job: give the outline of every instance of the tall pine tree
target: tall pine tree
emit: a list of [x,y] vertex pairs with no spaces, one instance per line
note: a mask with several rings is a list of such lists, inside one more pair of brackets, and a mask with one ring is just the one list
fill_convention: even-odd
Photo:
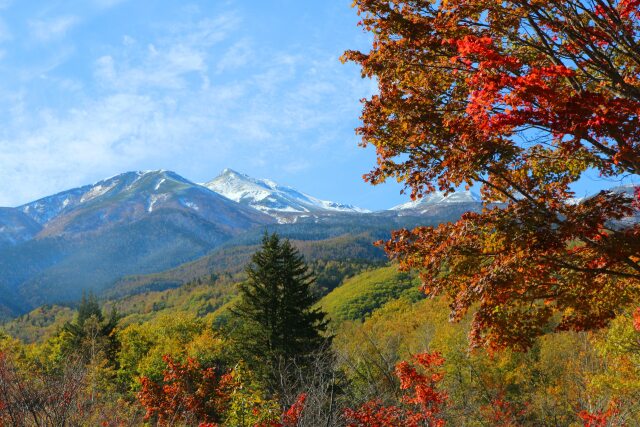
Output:
[[275,376],[282,367],[294,362],[299,366],[303,365],[305,357],[323,348],[330,338],[323,336],[328,324],[325,313],[318,308],[313,307],[315,300],[310,288],[315,279],[305,263],[303,258],[288,240],[281,240],[276,233],[263,236],[262,246],[253,256],[251,262],[247,268],[248,280],[240,286],[240,300],[231,311],[235,320],[235,328],[232,334],[240,357],[275,390]]

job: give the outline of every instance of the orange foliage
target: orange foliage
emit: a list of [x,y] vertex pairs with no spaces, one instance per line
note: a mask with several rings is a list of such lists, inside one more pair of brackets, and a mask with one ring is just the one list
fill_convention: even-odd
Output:
[[290,408],[283,412],[280,418],[280,421],[272,421],[256,425],[255,427],[295,427],[298,425],[305,407],[305,403],[307,398],[306,394],[302,393]]
[[462,185],[480,185],[485,207],[481,213],[467,213],[457,222],[396,232],[385,248],[406,269],[421,269],[425,292],[431,295],[448,294],[452,300],[452,318],[459,319],[474,306],[473,344],[528,349],[536,337],[550,330],[589,330],[605,326],[620,306],[631,302],[640,292],[640,224],[613,225],[616,221],[638,212],[638,194],[603,192],[576,204],[571,186],[591,169],[606,177],[640,174],[640,64],[638,57],[640,25],[637,1],[625,0],[611,2],[568,0],[513,1],[457,0],[438,1],[355,0],[365,30],[373,32],[373,45],[369,52],[346,51],[344,58],[361,64],[363,75],[377,79],[380,92],[364,102],[360,133],[363,144],[376,146],[377,167],[364,178],[375,185],[391,178],[404,182],[414,199],[436,190],[451,191]]
[[633,325],[636,331],[640,332],[640,307],[639,307],[634,311],[633,318]]
[[[402,425],[409,427],[416,427],[426,425],[436,427],[444,426],[445,422],[438,416],[447,401],[447,394],[437,390],[437,386],[443,377],[443,373],[438,369],[445,362],[440,353],[426,353],[414,355],[414,365],[403,361],[396,366],[396,374],[400,380],[402,390],[411,390],[411,394],[404,394],[403,399],[404,406],[383,406],[380,402],[372,401],[366,403],[356,410],[346,408],[344,415],[348,422],[348,427],[363,427],[367,426],[380,427],[388,427]],[[419,372],[417,366],[423,371]]]
[[585,410],[581,411],[578,416],[583,422],[584,427],[606,427],[612,425],[621,425],[619,424],[612,424],[612,418],[619,414],[619,409],[615,403],[616,402],[611,402],[608,407],[606,411],[598,411],[591,413]]
[[526,412],[526,409],[517,409],[514,404],[501,397],[498,397],[491,402],[491,404],[481,408],[484,417],[495,427],[516,427],[520,425],[518,418],[523,416]]
[[167,365],[162,383],[157,383],[146,377],[140,379],[142,388],[138,395],[139,401],[146,410],[145,420],[155,418],[159,426],[171,424],[177,420],[188,422],[200,422],[202,426],[212,427],[220,420],[227,406],[232,379],[229,375],[219,376],[213,368],[202,368],[196,360],[190,358],[183,364],[175,361],[168,355],[163,358]]

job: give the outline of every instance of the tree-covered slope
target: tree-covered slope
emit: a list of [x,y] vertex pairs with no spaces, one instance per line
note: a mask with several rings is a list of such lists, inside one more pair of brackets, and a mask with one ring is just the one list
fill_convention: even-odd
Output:
[[164,209],[133,223],[112,228],[104,232],[85,235],[80,238],[66,237],[54,237],[32,240],[0,252],[0,287],[5,289],[3,303],[13,313],[22,313],[41,304],[77,300],[84,290],[104,291],[122,277],[133,274],[150,273],[173,267],[201,256],[231,237],[231,232],[187,211]]
[[[221,247],[198,259],[160,273],[130,276],[121,279],[105,294],[111,299],[151,291],[157,291],[176,287],[199,278],[214,277],[228,280],[241,280],[246,265],[257,247],[257,240],[265,231],[256,230],[250,233],[246,233],[226,243]],[[385,263],[386,257],[383,251],[374,245],[375,237],[368,233],[356,234],[347,234],[320,240],[291,240],[318,274],[318,286],[326,292],[337,286],[345,275],[349,275],[369,266]],[[249,238],[248,234],[257,239]],[[282,236],[287,237],[286,231]]]
[[346,320],[355,320],[362,319],[388,302],[405,296],[411,300],[416,300],[421,298],[418,288],[418,280],[407,273],[399,272],[396,266],[390,266],[364,272],[348,279],[341,285],[320,300],[318,304],[324,309],[336,324]]

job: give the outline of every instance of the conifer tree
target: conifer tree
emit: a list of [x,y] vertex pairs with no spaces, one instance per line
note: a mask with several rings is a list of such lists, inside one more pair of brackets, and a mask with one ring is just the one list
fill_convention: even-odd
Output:
[[118,343],[114,332],[119,319],[117,313],[114,308],[107,319],[105,317],[100,307],[97,297],[90,291],[88,295],[83,293],[81,301],[78,307],[78,314],[73,322],[67,322],[63,328],[63,332],[66,338],[64,346],[66,352],[78,352],[88,359],[93,358],[98,348],[106,353],[104,354],[110,362],[116,362],[115,354],[118,347]]
[[249,366],[272,385],[275,373],[285,365],[294,362],[299,366],[304,364],[304,357],[321,349],[329,339],[323,336],[327,326],[326,314],[319,309],[313,307],[315,300],[310,288],[315,279],[305,263],[303,258],[287,239],[282,241],[276,233],[263,236],[262,246],[253,256],[251,262],[247,268],[248,280],[240,286],[240,300],[231,311],[235,321],[235,328],[232,334],[240,357],[246,361]]

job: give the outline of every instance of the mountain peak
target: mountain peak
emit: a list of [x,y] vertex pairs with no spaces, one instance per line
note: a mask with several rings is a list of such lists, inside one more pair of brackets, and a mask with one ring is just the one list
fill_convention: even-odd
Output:
[[442,191],[436,191],[422,197],[394,207],[390,209],[394,211],[412,209],[420,209],[428,206],[439,205],[443,205],[455,203],[479,203],[482,201],[479,195],[473,192],[467,190],[465,191],[457,191],[447,194]]
[[277,218],[282,221],[288,218],[318,213],[341,212],[365,212],[365,210],[352,206],[318,199],[289,187],[280,185],[273,181],[265,179],[257,179],[231,169],[226,168],[217,177],[203,185],[211,190],[239,203],[246,205]]
[[[81,213],[87,217],[87,228],[93,220],[95,225],[115,223],[119,221],[134,221],[163,208],[181,211],[188,211],[202,217],[206,220],[215,220],[219,215],[218,211],[240,209],[236,213],[238,218],[260,216],[257,212],[242,206],[237,206],[226,198],[171,171],[161,169],[146,171],[129,171],[99,181],[93,184],[73,189],[34,201],[18,208],[22,212],[46,228],[44,232],[57,232],[61,217],[77,216]],[[265,216],[266,223],[271,220]]]
[[245,175],[240,173],[230,168],[225,168],[220,174],[218,177],[223,176],[247,176]]

